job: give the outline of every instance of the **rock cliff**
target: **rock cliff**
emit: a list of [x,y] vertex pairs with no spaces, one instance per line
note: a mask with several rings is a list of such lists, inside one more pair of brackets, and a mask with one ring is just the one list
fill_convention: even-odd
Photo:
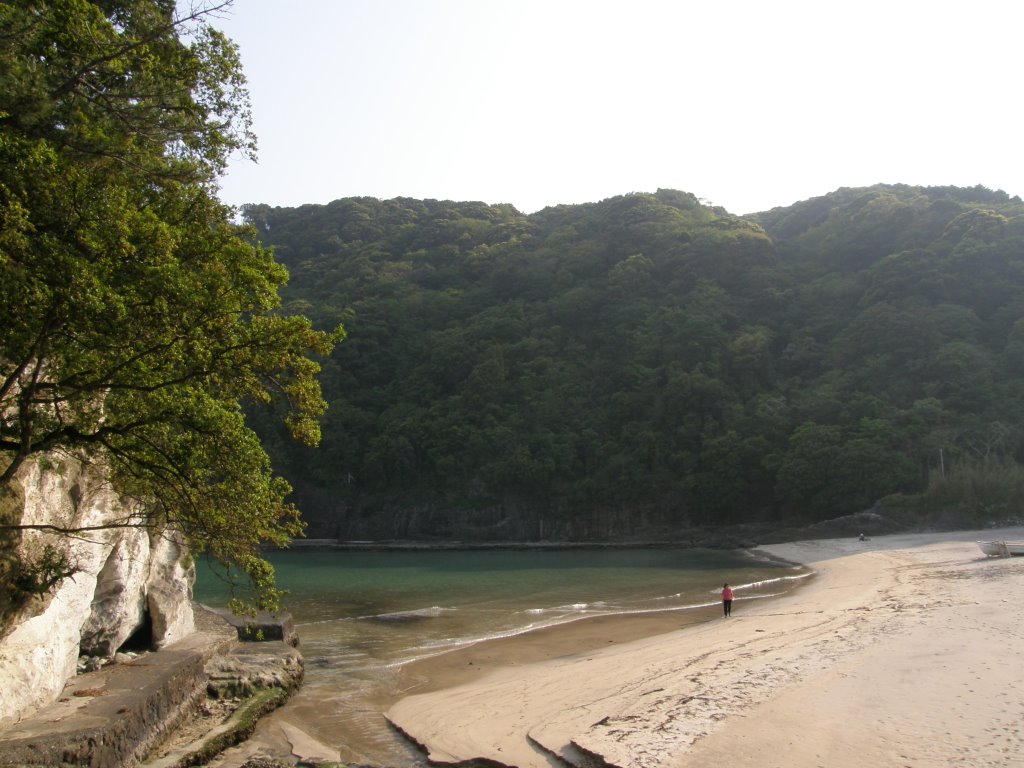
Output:
[[26,464],[18,473],[13,519],[23,525],[49,525],[65,528],[94,528],[74,538],[43,530],[26,530],[17,544],[19,557],[31,557],[49,544],[64,552],[75,573],[59,581],[44,597],[29,604],[16,623],[0,636],[0,727],[14,722],[57,698],[68,680],[76,674],[80,654],[111,659],[123,646],[134,650],[157,649],[194,631],[191,595],[195,569],[181,538],[174,533],[123,524],[133,520],[131,505],[119,496],[87,464],[68,456],[52,456]]

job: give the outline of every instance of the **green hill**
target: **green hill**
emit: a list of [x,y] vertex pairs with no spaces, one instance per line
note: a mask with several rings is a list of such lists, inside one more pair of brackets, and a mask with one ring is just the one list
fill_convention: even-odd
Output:
[[521,215],[513,207],[425,200],[356,198],[291,209],[250,206],[245,216],[292,274],[284,295],[287,312],[307,314],[319,328],[343,322],[349,336],[325,363],[322,386],[330,407],[317,451],[288,445],[254,414],[282,473],[292,482],[312,535],[354,538],[598,539],[667,537],[690,526],[757,521],[813,522],[869,508],[881,499],[921,514],[942,510],[970,521],[1018,516],[1024,504],[1020,467],[1024,448],[1024,203],[997,190],[896,186],[849,189],[745,218],[702,204],[693,195],[667,189]]

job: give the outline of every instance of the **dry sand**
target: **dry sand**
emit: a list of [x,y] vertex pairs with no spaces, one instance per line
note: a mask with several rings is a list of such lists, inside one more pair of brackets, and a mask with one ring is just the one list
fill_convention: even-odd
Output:
[[866,540],[827,540],[762,547],[770,554],[811,566],[817,573],[806,586],[773,601],[745,601],[739,592],[732,615],[643,639],[599,645],[597,636],[581,654],[565,648],[536,648],[532,655],[502,656],[481,649],[471,671],[453,669],[451,660],[435,660],[433,690],[420,689],[393,705],[386,716],[441,764],[480,759],[522,768],[553,768],[561,759],[580,766],[605,764],[630,768],[858,766],[1024,766],[1024,615],[1024,558],[984,558],[974,541],[980,538],[1024,539],[1024,528],[985,532],[901,535]]

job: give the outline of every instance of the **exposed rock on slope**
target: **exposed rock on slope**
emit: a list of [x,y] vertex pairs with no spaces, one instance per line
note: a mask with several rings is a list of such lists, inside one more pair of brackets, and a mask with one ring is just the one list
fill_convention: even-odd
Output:
[[17,478],[21,491],[15,522],[20,524],[95,529],[74,537],[36,530],[26,531],[17,547],[20,556],[35,556],[49,543],[64,552],[76,573],[60,581],[45,598],[29,605],[15,626],[0,637],[0,727],[21,718],[56,698],[69,678],[74,677],[80,654],[110,658],[126,643],[135,649],[158,648],[182,638],[194,630],[191,597],[194,569],[180,538],[173,533],[124,526],[133,510],[84,463],[66,456],[50,456],[45,460],[25,463]]

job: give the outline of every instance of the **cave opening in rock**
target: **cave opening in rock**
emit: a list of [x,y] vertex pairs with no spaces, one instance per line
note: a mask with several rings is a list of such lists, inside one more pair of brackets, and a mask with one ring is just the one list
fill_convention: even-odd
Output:
[[154,650],[154,640],[152,623],[150,614],[147,610],[144,615],[143,620],[139,627],[122,643],[117,652],[133,652],[137,653],[141,652]]

